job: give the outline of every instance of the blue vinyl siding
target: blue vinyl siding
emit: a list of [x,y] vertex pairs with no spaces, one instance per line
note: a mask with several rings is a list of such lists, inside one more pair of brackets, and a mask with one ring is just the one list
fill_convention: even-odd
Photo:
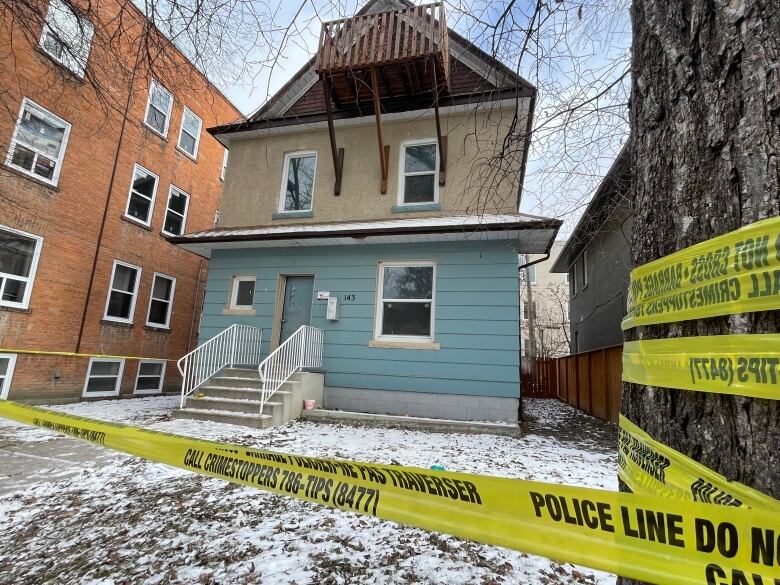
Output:
[[[279,274],[314,274],[316,291],[328,291],[339,298],[340,319],[334,323],[325,319],[326,301],[313,300],[312,325],[325,330],[324,366],[327,386],[507,397],[519,397],[519,336],[517,276],[517,250],[503,242],[455,242],[444,243],[215,250],[211,260],[200,333],[201,343],[235,322],[264,328],[264,354],[269,351]],[[435,341],[441,344],[441,350],[423,350],[372,348],[367,345],[373,337],[378,261],[405,260],[436,260]],[[257,276],[254,305],[255,316],[224,315],[232,276],[244,274]],[[344,301],[344,294],[355,294],[355,301]]]

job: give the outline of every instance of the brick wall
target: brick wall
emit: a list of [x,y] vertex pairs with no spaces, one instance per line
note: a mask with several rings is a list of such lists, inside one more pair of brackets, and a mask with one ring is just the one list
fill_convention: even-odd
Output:
[[[15,60],[5,59],[0,69],[0,225],[42,236],[43,244],[28,309],[20,310],[0,306],[0,350],[16,349],[125,355],[174,360],[182,356],[196,338],[207,265],[206,260],[171,245],[161,233],[171,183],[190,194],[186,232],[212,228],[222,191],[221,172],[224,149],[205,129],[238,118],[239,112],[178,53],[169,49],[164,72],[138,67],[135,58],[142,16],[126,7],[122,19],[125,59],[116,60],[100,45],[101,23],[115,18],[119,3],[105,2],[91,19],[96,28],[86,82],[76,78],[37,48],[37,39],[5,20],[0,28],[0,46],[12,50]],[[48,186],[4,165],[23,97],[27,97],[72,125],[57,187]],[[50,401],[79,400],[89,359],[19,355],[8,398],[18,400]],[[139,266],[142,270],[133,323],[126,326],[103,321],[112,266],[115,259]],[[123,218],[135,162],[160,176],[150,229]],[[169,331],[145,327],[153,275],[156,271],[177,278]],[[167,137],[162,138],[143,124],[151,76],[158,77],[175,97]],[[196,162],[176,149],[184,105],[203,120]],[[126,360],[121,392],[133,392],[137,362]],[[175,363],[169,361],[165,386],[176,387]],[[92,269],[107,200],[108,206],[94,276]],[[85,305],[86,311],[82,340],[78,342]]]

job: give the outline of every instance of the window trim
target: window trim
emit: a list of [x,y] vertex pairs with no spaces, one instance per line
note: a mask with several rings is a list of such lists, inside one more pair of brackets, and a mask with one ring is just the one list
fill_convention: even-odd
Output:
[[[378,260],[377,265],[377,280],[374,319],[374,341],[409,343],[433,343],[435,339],[435,329],[436,317],[435,313],[437,286],[436,288],[437,263],[435,259],[421,260]],[[383,315],[383,295],[384,267],[433,267],[432,280],[430,330],[430,336],[394,335],[382,335]]]
[[[190,199],[190,194],[172,183],[170,183],[168,195],[161,233],[168,236],[175,237],[185,234],[186,229],[186,223]],[[168,212],[171,211],[175,214],[179,215],[179,213],[170,209],[170,200],[174,189],[186,196],[186,201],[184,211],[182,218],[182,229],[181,234],[175,234],[167,231],[165,228]]]
[[[134,163],[133,171],[131,177],[124,217],[132,222],[137,223],[146,227],[151,227],[153,217],[157,191],[159,186],[160,180],[158,175],[138,163]],[[148,221],[146,222],[129,214],[130,201],[133,194],[133,186],[136,174],[139,169],[155,178],[155,183],[150,203]],[[142,198],[146,198],[145,195],[138,193]]]
[[[121,323],[127,323],[132,324],[134,317],[142,273],[142,268],[138,266],[134,265],[115,259],[113,263],[110,279],[108,284],[108,288],[103,319],[109,321]],[[129,317],[125,319],[117,317],[109,316],[107,312],[109,307],[110,297],[113,290],[113,283],[117,265],[124,266],[130,268],[135,269],[137,272],[132,294],[132,298]],[[126,293],[126,291],[120,291],[118,292]]]
[[[199,149],[200,137],[202,132],[203,120],[193,111],[186,106],[184,106],[182,112],[179,136],[178,137],[176,148],[188,157],[195,161],[197,161]],[[193,115],[199,121],[198,131],[198,135],[194,137],[195,141],[194,153],[191,154],[181,147],[181,138],[183,133],[185,133],[184,124],[185,117],[187,112]],[[187,135],[191,135],[187,131]]]
[[19,230],[0,224],[0,231],[5,231],[35,240],[35,246],[31,263],[28,277],[21,277],[8,273],[0,272],[4,280],[9,277],[15,280],[26,280],[25,293],[22,302],[4,301],[1,297],[2,290],[0,290],[0,306],[24,309],[28,309],[31,295],[34,284],[44,238],[30,233]]
[[[137,395],[156,394],[161,393],[164,386],[164,381],[166,370],[166,360],[145,359],[139,361],[134,384],[133,394]],[[138,383],[141,376],[140,374],[141,370],[141,365],[147,363],[162,364],[159,386],[155,389],[138,390]],[[150,377],[149,375],[144,377]]]
[[[231,287],[228,308],[230,310],[250,310],[254,308],[257,277],[254,275],[233,275],[231,282]],[[236,304],[238,293],[238,288],[237,284],[240,282],[255,282],[255,289],[253,292],[252,305],[238,305]]]
[[[280,192],[277,211],[280,213],[291,214],[313,212],[313,207],[316,182],[316,172],[318,155],[316,150],[304,150],[300,151],[294,151],[285,153],[283,166],[283,170],[280,188]],[[288,177],[290,159],[296,157],[308,157],[314,155],[314,170],[312,184],[312,191],[310,205],[309,209],[291,210],[285,210],[286,191],[287,175]]]
[[[398,169],[397,206],[421,206],[441,203],[439,202],[439,183],[438,179],[440,168],[440,155],[437,138],[431,138],[413,139],[401,142]],[[433,172],[434,178],[434,192],[432,201],[416,202],[405,202],[405,178],[407,175],[405,172],[405,159],[406,147],[411,146],[427,145],[432,143],[436,148],[436,158],[435,167]],[[414,176],[432,174],[429,172],[412,172],[408,176]]]
[[[164,85],[155,79],[152,79],[149,88],[146,107],[143,120],[143,124],[152,131],[163,138],[167,138],[171,120],[174,101],[174,96]],[[159,131],[147,122],[148,114],[151,106],[152,108],[151,99],[154,86],[158,86],[170,96],[171,98],[166,117],[164,132]]]
[[7,400],[10,390],[17,358],[17,354],[11,353],[0,353],[0,359],[8,358],[9,360],[8,367],[3,381],[0,385],[0,400]]
[[[82,28],[86,22],[90,28],[88,43],[88,48],[84,57],[84,62],[79,64],[79,69],[75,70],[60,58],[49,51],[44,44],[44,40],[48,31],[50,30],[54,31],[54,27],[49,24],[49,16],[51,9],[51,2],[48,3],[46,15],[44,19],[41,33],[38,44],[38,48],[50,58],[63,67],[75,75],[80,79],[84,77],[91,52],[92,42],[94,38],[94,24],[83,14],[72,13],[80,22]],[[71,57],[75,57],[73,51],[69,50]],[[62,3],[67,9],[67,4]]]
[[[6,165],[26,175],[51,186],[57,186],[59,180],[61,168],[63,163],[71,128],[71,124],[27,97],[23,97],[21,106],[8,149],[6,160]],[[46,116],[50,116],[54,121],[63,125],[64,129],[62,143],[52,178],[48,179],[36,174],[31,170],[26,169],[13,163],[12,160],[16,144],[19,142],[17,138],[20,125],[27,105],[37,109]],[[42,155],[49,159],[51,157],[39,152],[30,146],[24,144],[24,147],[35,152],[36,155]]]
[[[82,393],[82,397],[106,397],[119,396],[122,382],[125,362],[125,358],[90,357],[84,383]],[[117,362],[120,364],[116,379],[115,386],[113,391],[87,392],[88,382],[89,384],[92,365],[97,362]],[[115,376],[100,375],[99,378],[107,378]]]
[[[146,320],[147,327],[169,329],[172,315],[176,284],[176,278],[172,276],[154,271],[151,285],[149,301]],[[150,317],[152,301],[157,300],[163,301],[154,297],[154,287],[157,277],[159,277],[170,280],[172,282],[170,300],[168,301],[168,309],[165,324],[155,323],[150,321]]]

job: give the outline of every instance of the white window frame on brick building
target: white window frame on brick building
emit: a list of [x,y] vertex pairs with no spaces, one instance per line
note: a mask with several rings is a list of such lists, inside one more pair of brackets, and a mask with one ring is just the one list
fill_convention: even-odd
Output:
[[[173,101],[173,95],[160,83],[156,80],[152,80],[150,85],[146,108],[144,118],[144,124],[155,133],[166,139],[168,133],[172,111]],[[164,127],[162,131],[152,125],[149,121],[150,110],[153,110],[165,117]],[[155,92],[159,92],[159,94],[168,98],[168,101],[165,112],[160,108],[161,104],[157,104],[153,103],[153,98]]]
[[[102,397],[119,396],[124,367],[124,358],[110,358],[90,357],[82,394],[83,397]],[[104,379],[113,379],[115,380],[113,390],[89,391],[88,388],[91,380]],[[118,373],[104,374],[93,373],[93,366],[97,363],[114,363],[119,364]]]
[[[132,323],[133,321],[142,269],[137,266],[117,260],[115,260],[112,268],[104,314],[104,320],[122,323]],[[112,293],[124,295],[131,294],[131,301],[129,314],[126,318],[108,315]],[[136,271],[135,281],[131,291],[126,291],[115,288],[114,284],[116,272],[118,266],[132,269]]]
[[0,353],[0,366],[5,366],[0,368],[0,400],[4,400],[8,399],[12,379],[16,362],[17,355],[10,353]]
[[84,76],[89,56],[94,30],[94,26],[83,14],[79,14],[61,0],[49,0],[49,5],[39,44],[40,49],[58,63],[76,75],[80,78]]
[[[39,236],[5,226],[0,224],[0,232],[5,232],[19,238],[32,240],[34,244],[31,256],[26,263],[25,274],[17,274],[0,271],[0,306],[22,309],[28,308],[42,247],[43,238]],[[24,290],[21,301],[17,301],[3,300],[7,293],[7,289],[9,281],[19,282],[24,285]]]
[[[180,131],[177,143],[177,149],[193,160],[197,160],[202,126],[202,121],[200,117],[195,114],[192,110],[185,106],[182,112]],[[197,120],[197,132],[194,134],[188,130],[185,129],[185,122],[188,116],[188,115]],[[187,135],[194,140],[194,147],[193,152],[188,151],[182,144],[182,138],[185,133]]]
[[[171,184],[169,189],[168,202],[167,202],[165,215],[163,219],[163,223],[162,234],[170,236],[176,236],[183,235],[185,232],[188,209],[190,199],[190,195],[186,192],[172,184]],[[181,218],[181,231],[178,233],[172,232],[166,229],[168,218],[171,214],[180,218]],[[174,191],[178,195],[184,196],[185,202],[183,213],[181,213],[171,208],[171,201],[174,195]]]
[[[169,328],[173,305],[176,285],[176,278],[162,273],[155,272],[153,276],[150,292],[150,298],[146,321],[146,326],[157,328]],[[166,314],[164,322],[151,322],[152,305],[156,302],[166,304]],[[158,279],[167,280],[170,282],[170,297],[167,299],[155,296],[155,286]]]
[[[141,360],[139,363],[134,388],[134,394],[158,394],[162,392],[165,374],[166,364],[165,360]],[[151,379],[153,378],[159,378],[159,382],[156,388],[139,389],[138,387],[141,379]],[[143,372],[144,368],[144,365],[160,365],[160,374],[154,373],[151,374]]]
[[[150,228],[153,216],[157,190],[159,185],[159,176],[142,166],[136,163],[134,167],[124,216],[131,221],[138,223],[146,227]],[[152,191],[151,197],[135,189],[135,184],[136,180],[139,175],[145,175],[154,179],[154,185]],[[148,214],[145,220],[130,214],[130,207],[134,199],[144,202],[148,202]]]
[[[53,186],[58,184],[62,164],[67,146],[71,125],[67,122],[28,98],[24,96],[21,106],[20,111],[9,147],[6,159],[6,165],[37,180]],[[41,144],[34,144],[29,131],[22,129],[23,123],[30,122],[34,117],[47,126],[60,130],[62,134],[57,152],[55,153],[45,151]],[[50,178],[36,171],[42,159],[54,165]],[[17,155],[23,150],[27,153],[28,158],[31,154],[29,166],[24,165]],[[41,137],[36,135],[37,140]]]

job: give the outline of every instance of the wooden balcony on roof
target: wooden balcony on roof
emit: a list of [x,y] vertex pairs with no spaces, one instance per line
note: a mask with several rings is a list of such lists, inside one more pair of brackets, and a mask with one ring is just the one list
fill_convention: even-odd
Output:
[[376,75],[379,81],[377,89],[380,99],[416,96],[427,93],[437,94],[449,92],[449,49],[444,4],[438,2],[395,11],[363,15],[324,23],[322,29],[314,66],[315,72],[321,76],[329,78],[331,94],[335,103],[374,100],[374,89],[371,76]]

